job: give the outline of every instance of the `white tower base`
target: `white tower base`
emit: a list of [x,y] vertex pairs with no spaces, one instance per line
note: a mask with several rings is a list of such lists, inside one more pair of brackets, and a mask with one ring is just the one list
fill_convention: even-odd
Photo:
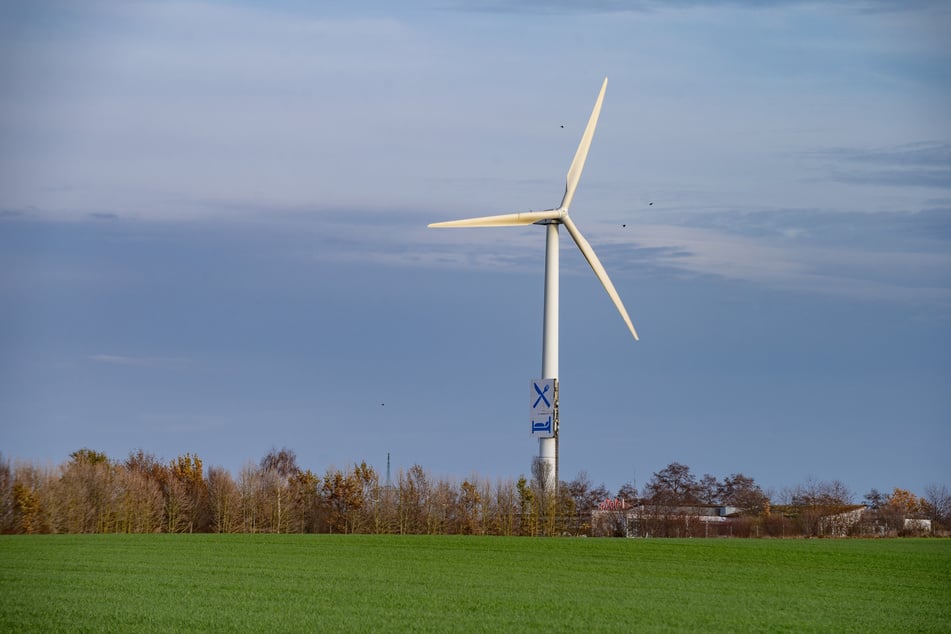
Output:
[[540,465],[543,470],[539,475],[545,476],[544,489],[547,491],[554,491],[558,482],[557,475],[557,447],[558,441],[557,437],[551,437],[549,438],[539,438],[539,459]]
[[[559,224],[554,221],[548,221],[546,228],[546,245],[543,330],[542,378],[558,380],[559,326]],[[545,490],[556,491],[558,483],[558,432],[557,399],[555,403],[556,413],[553,430],[554,438],[539,438],[539,458],[546,475]]]

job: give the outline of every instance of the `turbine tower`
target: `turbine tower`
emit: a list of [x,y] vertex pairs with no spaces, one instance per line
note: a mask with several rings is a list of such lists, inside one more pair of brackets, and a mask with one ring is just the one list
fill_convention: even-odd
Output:
[[[602,284],[635,340],[638,336],[629,316],[612,282],[593,249],[570,218],[568,212],[581,176],[598,120],[608,82],[605,78],[591,114],[567,174],[565,192],[559,207],[552,209],[474,218],[429,224],[430,228],[469,227],[498,227],[537,224],[546,226],[546,246],[541,380],[533,381],[530,393],[533,411],[532,434],[539,438],[539,461],[543,466],[547,489],[554,489],[558,483],[558,379],[559,224],[564,226]],[[534,414],[540,405],[543,418],[536,420]]]

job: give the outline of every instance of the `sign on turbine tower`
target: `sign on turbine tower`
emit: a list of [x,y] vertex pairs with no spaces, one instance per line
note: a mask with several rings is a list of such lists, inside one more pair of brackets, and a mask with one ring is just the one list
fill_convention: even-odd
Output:
[[551,438],[556,436],[558,427],[557,394],[557,379],[549,379],[538,379],[532,380],[530,393],[531,413],[531,436],[541,438]]

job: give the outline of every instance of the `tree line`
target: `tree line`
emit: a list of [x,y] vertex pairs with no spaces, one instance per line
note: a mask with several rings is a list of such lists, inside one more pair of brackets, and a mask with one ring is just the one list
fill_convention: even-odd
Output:
[[[737,472],[721,479],[707,474],[697,478],[685,464],[673,463],[653,474],[641,493],[629,482],[613,493],[602,484],[594,486],[585,473],[551,488],[544,463],[536,462],[529,477],[494,481],[474,476],[458,482],[430,476],[419,464],[398,472],[392,482],[382,481],[375,469],[363,462],[342,469],[328,468],[322,475],[300,467],[292,449],[272,449],[259,462],[246,464],[235,477],[223,467],[209,467],[196,455],[187,453],[167,462],[139,449],[120,461],[86,447],[72,453],[63,465],[48,467],[0,458],[0,533],[182,533],[186,532],[452,534],[545,536],[594,534],[591,514],[608,500],[623,501],[615,508],[646,507],[659,518],[655,535],[690,535],[690,508],[719,505],[735,509],[730,535],[791,536],[812,534],[830,508],[852,506],[852,494],[841,482],[808,482],[774,496],[762,490],[752,478]],[[944,485],[930,487],[922,498],[897,487],[890,495],[871,490],[864,501],[889,534],[899,534],[903,517],[927,517],[947,531],[951,517],[951,493]]]

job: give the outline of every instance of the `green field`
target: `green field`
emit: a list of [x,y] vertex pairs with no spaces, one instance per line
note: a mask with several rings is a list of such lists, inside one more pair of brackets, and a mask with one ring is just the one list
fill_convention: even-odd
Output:
[[334,535],[74,535],[0,537],[0,631],[493,631],[851,631],[951,631],[951,540],[656,540]]

